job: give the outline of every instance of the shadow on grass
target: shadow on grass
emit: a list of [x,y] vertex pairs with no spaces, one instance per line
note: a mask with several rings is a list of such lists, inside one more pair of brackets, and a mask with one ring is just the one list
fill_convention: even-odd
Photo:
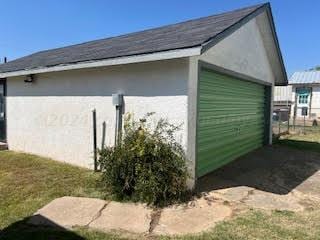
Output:
[[276,144],[283,145],[295,148],[302,150],[307,150],[311,151],[320,152],[320,143],[314,142],[310,142],[298,140],[286,139],[276,140]]
[[[245,186],[254,188],[263,191],[282,195],[287,194],[300,185],[320,170],[320,143],[289,140],[280,140],[272,146],[266,146],[259,149],[239,158],[233,162],[199,179],[198,184],[198,193],[206,192],[234,187]],[[320,177],[318,180],[320,185]]]
[[41,216],[37,216],[37,221],[40,221],[46,225],[41,226],[31,225],[27,223],[31,218],[26,218],[20,221],[14,223],[10,225],[4,229],[0,231],[0,239],[13,240],[84,240],[84,238],[80,236],[75,233],[68,230]]

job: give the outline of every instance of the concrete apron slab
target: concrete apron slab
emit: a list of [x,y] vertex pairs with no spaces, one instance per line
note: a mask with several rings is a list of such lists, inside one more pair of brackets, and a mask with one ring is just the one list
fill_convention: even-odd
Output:
[[290,193],[285,195],[280,195],[256,190],[250,194],[249,194],[247,198],[243,200],[244,203],[249,206],[253,208],[255,208],[267,210],[293,211],[295,212],[304,210],[304,206],[300,203],[301,199],[297,198],[294,194]]
[[156,220],[155,226],[152,226],[152,217],[155,212],[144,204],[109,202],[97,199],[72,197],[63,197],[54,200],[44,207],[39,210],[30,218],[29,223],[36,225],[47,225],[62,228],[70,229],[77,226],[88,227],[101,231],[125,231],[133,233],[142,234],[152,233],[158,235],[175,235],[199,233],[214,227],[216,223],[225,219],[231,216],[232,212],[231,208],[223,204],[223,202],[216,201],[212,198],[203,197],[187,204],[168,207],[161,210],[160,218]]
[[125,231],[140,234],[169,235],[175,235],[194,234],[206,231],[212,228],[219,222],[231,217],[235,211],[234,207],[238,204],[242,206],[267,210],[278,210],[301,211],[304,207],[301,201],[304,197],[298,191],[284,195],[280,195],[257,190],[249,187],[241,186],[212,191],[195,200],[185,204],[176,205],[159,210],[156,215],[153,210],[142,204],[111,202],[107,202],[97,199],[69,197],[58,198],[36,212],[34,216],[28,222],[37,225],[45,225],[58,226],[64,228],[71,228],[77,226],[83,226],[102,231]]
[[295,189],[295,191],[299,191],[300,192],[311,199],[315,201],[320,202],[320,171],[317,171],[317,172],[299,184]]
[[174,235],[193,234],[202,232],[214,227],[216,223],[230,217],[232,213],[232,209],[228,206],[224,205],[222,202],[218,202],[210,199],[201,198],[186,205],[178,205],[166,208],[163,209],[158,223],[153,230],[153,234],[158,235]]
[[43,225],[69,229],[76,226],[89,227],[102,231],[107,231],[116,230],[127,231],[135,233],[148,233],[150,227],[151,219],[152,209],[146,207],[146,205],[129,203],[107,202],[102,200],[89,198],[69,197],[63,197],[54,200],[44,207],[39,210],[30,218],[29,223],[35,225]]
[[71,228],[77,226],[86,226],[98,216],[100,211],[106,206],[107,202],[97,199],[87,198],[67,197],[63,197],[54,200],[39,210],[30,218],[29,222],[30,224],[39,225],[54,226],[66,228]]
[[89,227],[96,229],[105,231],[118,230],[127,231],[135,233],[148,233],[150,227],[152,210],[143,204],[124,203],[114,202],[110,202],[105,209],[102,210],[100,217],[96,219],[89,224]]
[[227,201],[231,203],[239,204],[243,204],[251,208],[267,210],[280,210],[295,211],[295,212],[304,210],[304,206],[300,202],[304,200],[304,196],[297,191],[294,193],[290,193],[282,195],[267,192],[244,186],[240,186],[238,187],[233,187],[220,190],[216,190],[208,193],[209,196],[213,196],[217,199],[221,199]]
[[216,190],[211,192],[207,193],[209,195],[214,196],[219,199],[223,199],[223,200],[231,202],[241,202],[248,197],[248,195],[252,193],[254,190],[255,189],[250,187],[244,186],[236,186],[238,187],[233,187]]

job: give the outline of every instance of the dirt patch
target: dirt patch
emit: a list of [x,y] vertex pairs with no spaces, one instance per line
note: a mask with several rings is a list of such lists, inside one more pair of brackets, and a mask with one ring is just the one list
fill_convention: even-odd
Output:
[[283,146],[274,146],[265,147],[246,155],[240,158],[234,162],[206,176],[199,180],[199,189],[200,193],[205,193],[230,202],[239,204],[243,203],[249,208],[254,208],[270,210],[277,210],[300,211],[311,204],[310,202],[320,202],[320,154],[315,152],[307,152]]

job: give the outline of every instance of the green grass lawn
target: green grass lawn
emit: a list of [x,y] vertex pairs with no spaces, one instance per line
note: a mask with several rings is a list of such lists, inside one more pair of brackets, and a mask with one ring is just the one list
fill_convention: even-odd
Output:
[[[109,198],[98,184],[99,175],[88,170],[53,161],[40,157],[32,155],[6,151],[0,153],[0,230],[0,239],[86,239],[92,240],[95,239],[125,239],[130,236],[122,237],[116,234],[107,234],[93,231],[84,228],[78,229],[72,232],[68,231],[46,228],[32,227],[26,224],[27,219],[37,210],[55,198],[67,195],[104,198]],[[299,239],[303,240],[320,239],[320,210],[316,208],[301,213],[281,212],[274,212],[270,213],[266,212],[252,210],[233,219],[219,224],[212,230],[197,236],[186,236],[172,239],[217,239],[221,240],[286,239]],[[151,239],[147,236],[135,236],[136,239]],[[168,238],[157,238],[153,237],[152,239],[170,239]]]
[[[0,153],[0,229],[2,229],[2,233],[0,233],[0,239],[80,239],[76,234],[48,229],[33,228],[26,225],[27,218],[37,210],[56,198],[64,196],[78,196],[104,198],[108,197],[98,183],[99,175],[88,170],[57,162],[33,155],[13,152],[9,151],[4,151]],[[92,232],[82,231],[79,230],[81,236],[86,236],[90,239],[98,239],[101,234]],[[106,239],[104,235],[99,239]],[[109,239],[114,239],[111,234]]]
[[296,148],[303,150],[308,150],[313,151],[320,152],[320,128],[319,131],[306,132],[308,133],[306,134],[301,134],[303,133],[297,134],[292,134],[281,136],[279,140],[275,142],[278,144],[283,145],[284,145]]
[[295,213],[284,211],[275,211],[271,213],[268,213],[260,211],[254,211],[252,210],[232,220],[223,222],[224,223],[219,224],[211,231],[198,236],[182,237],[177,239],[186,240],[204,240],[208,239],[215,240],[271,240],[313,240],[320,239],[320,221],[319,210],[300,213]]

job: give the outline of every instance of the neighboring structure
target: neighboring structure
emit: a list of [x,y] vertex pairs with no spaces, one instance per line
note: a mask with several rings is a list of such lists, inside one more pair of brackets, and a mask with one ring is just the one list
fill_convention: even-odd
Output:
[[275,115],[274,116],[274,120],[287,121],[288,121],[291,115],[292,95],[292,86],[276,86],[274,90],[274,95],[273,110]]
[[3,92],[6,97],[6,106],[2,108],[3,118],[2,140],[7,141],[9,148],[38,154],[86,167],[93,167],[92,109],[96,109],[97,113],[99,147],[102,140],[102,123],[106,122],[106,144],[113,145],[116,120],[116,110],[112,103],[112,94],[123,94],[124,112],[133,112],[137,118],[149,112],[157,112],[157,118],[166,117],[170,122],[184,124],[177,138],[186,150],[191,175],[190,186],[194,186],[196,179],[250,151],[271,142],[272,90],[274,85],[287,85],[287,79],[275,30],[270,5],[263,4],[230,12],[140,32],[37,53],[0,65],[0,75]]
[[274,109],[281,108],[283,107],[286,108],[290,107],[292,103],[292,86],[276,86],[274,90]]
[[291,109],[293,119],[295,116],[297,119],[302,118],[302,108],[305,107],[308,109],[307,114],[307,118],[312,120],[316,120],[320,119],[320,71],[306,71],[304,72],[295,72],[291,78],[290,77],[289,83],[292,87],[292,101],[293,103]]

